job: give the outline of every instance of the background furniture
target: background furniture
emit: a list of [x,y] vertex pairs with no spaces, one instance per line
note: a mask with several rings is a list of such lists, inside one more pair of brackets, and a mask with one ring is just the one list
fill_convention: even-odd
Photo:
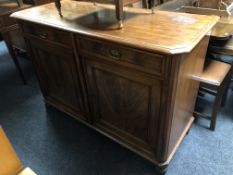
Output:
[[22,36],[22,33],[18,25],[16,20],[12,18],[10,18],[10,14],[19,10],[21,10],[30,7],[30,6],[22,4],[21,0],[16,3],[17,2],[8,1],[10,2],[4,1],[2,2],[0,2],[0,32],[2,36],[2,37],[6,44],[9,52],[12,58],[22,80],[25,85],[26,83],[26,81],[20,66],[15,50],[18,49],[22,50],[26,50],[25,44],[24,40]]
[[18,18],[22,27],[26,41],[46,103],[55,107],[74,117],[88,126],[102,133],[154,163],[156,168],[161,172],[165,170],[193,122],[193,112],[199,83],[189,75],[202,73],[205,56],[209,39],[206,35],[217,22],[219,17],[187,14],[179,14],[184,19],[194,19],[195,23],[187,23],[176,18],[170,18],[176,13],[160,11],[151,16],[151,10],[130,8],[126,9],[124,13],[125,19],[125,26],[123,30],[116,30],[116,23],[114,5],[100,5],[94,6],[93,3],[81,2],[62,1],[63,13],[62,19],[57,16],[57,10],[52,3],[12,14],[14,18]]

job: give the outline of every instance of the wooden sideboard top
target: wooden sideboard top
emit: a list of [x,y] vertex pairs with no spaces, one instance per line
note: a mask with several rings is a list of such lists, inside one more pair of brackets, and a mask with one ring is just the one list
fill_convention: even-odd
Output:
[[53,2],[52,3],[16,12],[11,16],[18,19],[49,26],[81,34],[113,41],[123,44],[163,53],[168,54],[177,54],[190,52],[196,45],[210,30],[216,23],[220,17],[170,12],[160,11],[155,11],[155,14],[151,14],[151,10],[131,8],[128,7],[124,8],[124,27],[120,30],[117,29],[117,21],[115,17],[115,13],[114,6],[110,5],[97,4],[95,7],[93,3],[62,0],[62,8],[63,18],[60,18]]
[[[196,7],[190,8],[184,8],[186,7],[190,7],[190,5],[194,2],[191,0],[172,0],[156,7],[157,10],[169,11],[178,12],[183,12],[195,14],[206,15],[214,15],[221,16],[220,20],[218,22],[212,30],[211,35],[212,37],[224,40],[227,39],[229,39],[233,34],[233,11],[231,11],[231,14],[223,15],[224,11],[225,10],[221,10],[215,9],[215,10],[210,8],[206,9],[204,7],[201,11],[201,8]],[[211,4],[210,2],[204,1],[203,0],[204,4]]]

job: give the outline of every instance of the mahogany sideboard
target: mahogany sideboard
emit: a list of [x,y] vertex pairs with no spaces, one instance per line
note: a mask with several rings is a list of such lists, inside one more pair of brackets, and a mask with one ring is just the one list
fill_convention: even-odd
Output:
[[99,5],[95,6],[91,3],[62,1],[63,13],[63,19],[58,15],[53,3],[40,6],[14,13],[12,17],[17,18],[22,28],[28,49],[30,53],[45,102],[68,114],[131,150],[155,164],[156,169],[163,173],[184,137],[189,130],[193,122],[193,111],[199,83],[192,77],[202,72],[207,47],[209,39],[208,34],[219,18],[215,16],[208,16],[169,12],[157,11],[152,15],[150,10],[142,9],[125,8],[124,25],[123,30],[118,30],[114,7],[110,5]]

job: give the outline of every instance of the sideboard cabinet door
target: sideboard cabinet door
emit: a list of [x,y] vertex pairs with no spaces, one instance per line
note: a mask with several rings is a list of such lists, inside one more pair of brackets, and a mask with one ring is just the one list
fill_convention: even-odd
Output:
[[93,124],[98,128],[108,133],[122,143],[128,145],[135,150],[150,157],[154,157],[154,151],[156,148],[157,142],[156,138],[158,133],[157,129],[161,102],[162,80],[157,79],[152,75],[140,72],[117,64],[117,60],[114,65],[114,63],[102,61],[98,58],[90,56],[83,56],[82,59],[84,66],[87,83],[89,99],[91,106],[91,115],[93,118]]
[[69,113],[74,114],[74,116],[78,116],[84,119],[85,114],[84,110],[84,106],[79,78],[79,73],[77,69],[75,56],[71,49],[67,49],[60,46],[36,39],[26,39],[27,42],[30,48],[32,55],[37,74],[43,94],[45,98],[46,102],[53,105],[59,109],[64,110]]

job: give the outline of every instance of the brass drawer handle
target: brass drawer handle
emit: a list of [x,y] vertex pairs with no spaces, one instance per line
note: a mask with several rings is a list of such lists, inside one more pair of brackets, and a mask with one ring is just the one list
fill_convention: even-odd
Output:
[[42,39],[47,39],[48,38],[48,34],[46,33],[39,33],[39,35],[38,36]]
[[119,60],[121,58],[122,54],[118,49],[109,49],[109,53],[112,58],[116,60]]

